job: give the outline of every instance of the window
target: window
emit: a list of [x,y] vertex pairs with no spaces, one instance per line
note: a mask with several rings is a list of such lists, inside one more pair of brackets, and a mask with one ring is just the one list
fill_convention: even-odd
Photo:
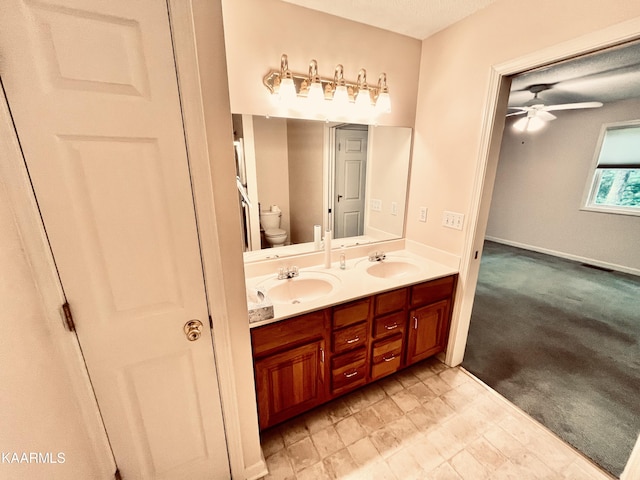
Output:
[[636,121],[632,123],[610,125],[603,127],[597,158],[586,204],[586,209],[592,210],[634,215],[640,215],[640,122]]

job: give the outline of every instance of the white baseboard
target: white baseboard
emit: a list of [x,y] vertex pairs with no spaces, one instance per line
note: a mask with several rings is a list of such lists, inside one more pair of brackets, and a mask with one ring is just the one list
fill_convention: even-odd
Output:
[[536,252],[550,255],[599,267],[613,270],[638,276],[640,276],[640,269],[625,266],[602,261],[594,259],[557,251],[513,241],[490,236],[485,236],[486,240]]
[[264,458],[258,462],[253,465],[246,467],[244,473],[244,478],[247,480],[256,480],[264,477],[269,473]]

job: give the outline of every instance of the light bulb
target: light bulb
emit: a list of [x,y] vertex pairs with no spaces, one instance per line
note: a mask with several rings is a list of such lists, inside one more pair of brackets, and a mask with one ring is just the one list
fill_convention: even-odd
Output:
[[297,95],[294,82],[292,78],[285,77],[281,81],[278,95],[281,102],[290,105],[295,101]]
[[376,110],[380,113],[389,113],[391,110],[391,105],[389,93],[383,92],[378,95],[376,102]]
[[529,118],[529,122],[527,126],[527,131],[531,132],[535,132],[541,130],[546,124],[547,123],[540,118],[536,116],[533,117]]
[[308,93],[307,98],[310,103],[316,107],[321,107],[323,104],[325,99],[324,95],[324,91],[321,83],[317,82],[310,85]]

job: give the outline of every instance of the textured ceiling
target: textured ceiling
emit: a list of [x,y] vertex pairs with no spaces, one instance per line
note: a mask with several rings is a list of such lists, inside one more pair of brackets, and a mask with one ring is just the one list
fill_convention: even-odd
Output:
[[[640,42],[634,42],[587,55],[530,71],[519,75],[513,78],[509,100],[509,106],[521,106],[525,104],[540,103],[547,105],[592,101],[607,103],[630,98],[640,98]],[[533,95],[527,88],[538,84],[547,84],[549,89],[539,93],[537,101],[533,102]]]
[[412,37],[421,40],[489,5],[497,0],[348,0],[283,0],[283,1],[330,14]]

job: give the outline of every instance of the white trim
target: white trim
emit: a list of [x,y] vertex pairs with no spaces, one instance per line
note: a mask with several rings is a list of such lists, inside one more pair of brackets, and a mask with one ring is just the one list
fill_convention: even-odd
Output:
[[612,127],[636,126],[640,125],[640,120],[632,120],[630,121],[614,122],[602,124],[592,161],[585,187],[583,191],[582,201],[580,211],[590,211],[588,212],[611,214],[635,216],[640,216],[640,208],[634,207],[619,207],[607,205],[601,205],[595,204],[592,200],[595,196],[599,187],[598,164],[603,143],[608,129]]
[[[499,143],[496,151],[491,145],[501,139],[504,119],[497,119],[496,108],[500,99],[500,88],[506,77],[538,67],[581,55],[638,38],[640,30],[640,16],[633,19],[608,27],[492,67],[490,71],[490,81],[483,120],[480,146],[469,213],[469,230],[465,237],[458,288],[459,295],[454,308],[450,339],[447,351],[446,360],[449,365],[457,365],[463,360],[477,282],[480,261],[475,261],[475,252],[480,250],[485,235],[492,190],[484,187],[493,185],[499,154]],[[629,462],[625,474],[627,479],[640,478],[640,462]]]
[[581,263],[585,263],[594,266],[613,270],[633,275],[640,276],[640,269],[620,265],[580,256],[535,246],[519,242],[512,241],[490,236],[486,236],[485,239],[490,241],[527,250],[570,260]]
[[[262,460],[253,465],[245,465],[242,437],[237,398],[237,393],[228,309],[225,293],[225,286],[221,274],[223,270],[219,245],[218,224],[211,181],[212,176],[210,164],[204,109],[200,80],[193,19],[192,1],[168,0],[171,18],[173,42],[180,90],[184,125],[192,179],[192,183],[205,280],[207,287],[207,299],[215,333],[213,339],[228,452],[232,478],[258,478],[267,473],[266,463]],[[256,417],[255,436],[259,432]]]
[[50,331],[50,338],[54,341],[64,363],[72,389],[73,395],[78,401],[80,408],[79,414],[85,427],[101,478],[112,479],[116,466],[82,354],[77,335],[69,332],[65,328],[61,313],[61,307],[66,301],[46,234],[10,114],[4,93],[0,88],[0,170],[0,177],[8,195],[10,206],[13,211],[21,238],[41,300],[47,324],[42,326]]

